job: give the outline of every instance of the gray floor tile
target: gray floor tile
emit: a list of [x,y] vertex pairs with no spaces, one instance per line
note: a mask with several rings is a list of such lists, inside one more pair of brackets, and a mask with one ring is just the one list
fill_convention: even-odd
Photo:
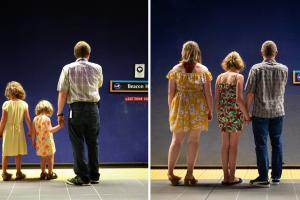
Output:
[[107,180],[103,181],[99,184],[94,185],[90,186],[76,186],[68,185],[63,181],[47,181],[31,180],[29,181],[20,181],[0,182],[0,200],[4,199],[15,200],[51,200],[55,199],[60,200],[100,200],[98,199],[107,200],[119,199],[138,200],[143,200],[147,199],[148,194],[148,190],[147,181],[131,180]]
[[253,200],[280,200],[284,199],[289,200],[299,200],[300,186],[300,181],[284,181],[279,185],[273,185],[269,188],[262,188],[254,187],[249,185],[249,180],[245,180],[243,184],[232,186],[222,186],[219,182],[215,181],[207,180],[208,181],[202,180],[195,186],[190,187],[184,186],[172,186],[166,181],[151,181],[151,194],[152,200],[182,200],[186,199],[193,200],[205,200]]

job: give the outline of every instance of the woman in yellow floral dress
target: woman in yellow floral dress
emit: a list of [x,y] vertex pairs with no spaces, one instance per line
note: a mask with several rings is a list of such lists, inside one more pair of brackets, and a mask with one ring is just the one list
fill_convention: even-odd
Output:
[[212,78],[211,74],[205,66],[201,64],[201,53],[198,44],[192,41],[188,41],[183,45],[181,62],[175,66],[170,71],[167,76],[169,80],[168,93],[169,117],[170,129],[173,134],[168,156],[168,178],[173,185],[177,185],[180,181],[181,177],[174,175],[173,171],[179,156],[181,146],[187,134],[188,139],[187,162],[187,172],[184,181],[184,185],[195,185],[197,182],[193,175],[193,171],[196,159],[198,154],[200,133],[208,130],[208,120],[211,120],[212,116],[212,101],[211,82]]

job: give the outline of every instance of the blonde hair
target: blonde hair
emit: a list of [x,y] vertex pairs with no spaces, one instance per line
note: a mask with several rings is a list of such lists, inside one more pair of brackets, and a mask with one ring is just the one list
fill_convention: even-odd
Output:
[[90,56],[91,51],[91,47],[90,46],[87,42],[83,41],[79,41],[79,43],[78,41],[74,47],[74,56],[77,58],[86,58],[89,54]]
[[38,115],[45,113],[45,114],[49,114],[51,116],[53,113],[53,107],[51,103],[49,101],[45,100],[40,100],[42,101],[39,101],[35,108],[35,114]]
[[184,64],[189,63],[187,64],[192,64],[201,63],[202,61],[201,55],[201,51],[198,44],[196,42],[192,41],[187,41],[183,46],[182,48],[181,59],[180,63]]
[[14,98],[20,99],[23,100],[26,98],[26,93],[22,86],[19,82],[13,81],[9,82],[8,83],[5,90],[5,95],[7,99]]
[[269,41],[265,41],[262,45],[261,50],[263,56],[268,57],[275,57],[277,52],[277,47],[275,43],[276,42],[274,42],[270,40],[267,40]]
[[222,62],[221,67],[222,65],[222,68],[226,71],[228,71],[233,68],[237,70],[242,70],[244,67],[244,62],[242,58],[241,57],[238,52],[234,51],[231,52],[226,56]]

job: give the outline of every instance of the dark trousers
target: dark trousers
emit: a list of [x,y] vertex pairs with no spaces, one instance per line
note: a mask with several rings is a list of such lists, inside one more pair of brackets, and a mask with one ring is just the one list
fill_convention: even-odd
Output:
[[[70,104],[70,112],[69,116],[68,125],[69,135],[73,150],[74,165],[73,168],[76,175],[80,177],[83,181],[87,182],[91,180],[98,180],[100,176],[99,172],[98,155],[98,138],[100,126],[99,115],[99,111],[98,104],[94,103],[87,103],[82,102]],[[86,162],[85,157],[85,143],[88,151],[88,162]]]
[[269,166],[268,151],[267,141],[269,135],[270,139],[272,148],[272,161],[271,163],[272,167],[271,178],[276,179],[280,179],[282,172],[282,137],[283,117],[270,118],[266,118],[252,117],[252,124],[255,142],[256,148],[256,153],[259,176],[261,180],[268,180],[268,170]]

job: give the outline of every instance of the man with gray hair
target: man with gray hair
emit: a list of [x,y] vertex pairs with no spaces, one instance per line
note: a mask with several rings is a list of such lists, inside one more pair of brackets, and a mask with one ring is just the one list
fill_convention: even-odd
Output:
[[[91,50],[90,45],[83,41],[79,41],[74,48],[74,54],[77,60],[63,67],[59,80],[57,88],[59,93],[58,98],[58,107],[57,112],[58,120],[60,124],[64,123],[63,110],[66,100],[69,105],[68,130],[73,152],[74,164],[73,168],[76,175],[75,177],[67,180],[67,184],[80,185],[90,185],[90,183],[95,184],[99,182],[99,178],[98,149],[99,119],[99,112],[98,103],[100,99],[99,89],[102,85],[103,81],[102,69],[100,65],[88,61],[90,56]],[[88,165],[85,160],[85,143],[88,151]]]
[[268,155],[268,148],[267,141],[269,136],[271,141],[272,151],[272,161],[271,163],[272,167],[271,178],[273,184],[279,184],[282,172],[282,135],[283,119],[285,114],[284,107],[284,99],[285,89],[288,77],[288,69],[284,64],[277,63],[275,59],[278,53],[276,44],[272,41],[267,41],[263,43],[261,50],[263,62],[256,64],[251,68],[245,88],[247,93],[246,100],[249,111],[252,103],[253,103],[252,117],[252,126],[256,148],[257,165],[259,176],[255,179],[250,181],[250,184],[263,187],[270,187],[270,183],[268,175],[269,162]]

